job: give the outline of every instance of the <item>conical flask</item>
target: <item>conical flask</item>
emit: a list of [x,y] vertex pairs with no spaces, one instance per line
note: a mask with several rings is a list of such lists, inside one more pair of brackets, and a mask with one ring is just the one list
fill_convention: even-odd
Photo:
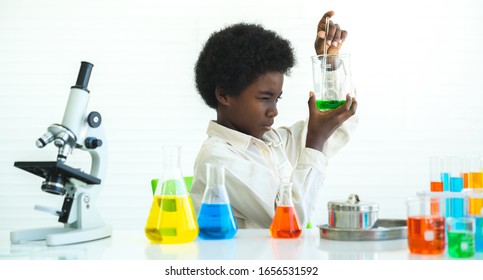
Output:
[[299,237],[302,231],[300,227],[295,209],[293,204],[292,197],[292,183],[282,182],[280,189],[280,197],[275,213],[274,217],[270,226],[270,232],[273,238],[295,238]]
[[145,229],[145,233],[148,239],[154,243],[181,243],[193,241],[197,236],[199,231],[191,199],[188,195],[180,167],[180,146],[170,146],[168,147],[163,147],[163,175],[160,179],[153,197],[152,205]]
[[228,239],[233,238],[236,233],[238,228],[227,193],[225,186],[224,168],[222,165],[206,163],[207,175],[207,182],[203,198],[198,217],[199,231],[199,237],[203,239]]

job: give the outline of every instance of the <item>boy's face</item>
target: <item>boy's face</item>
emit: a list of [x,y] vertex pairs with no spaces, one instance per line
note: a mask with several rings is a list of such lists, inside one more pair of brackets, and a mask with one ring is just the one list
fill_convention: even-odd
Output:
[[246,88],[237,96],[227,96],[226,106],[218,113],[218,122],[223,125],[236,130],[260,139],[266,132],[270,130],[278,113],[277,108],[277,101],[281,96],[284,76],[279,72],[268,72],[263,74],[253,83]]

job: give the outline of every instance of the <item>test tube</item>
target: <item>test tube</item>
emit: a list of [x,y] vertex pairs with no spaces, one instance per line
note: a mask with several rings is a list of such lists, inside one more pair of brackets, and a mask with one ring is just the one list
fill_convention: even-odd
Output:
[[[479,190],[483,189],[483,169],[482,171],[483,166],[480,157],[475,156],[468,159],[469,175],[468,178],[468,189],[475,189]],[[468,198],[468,213],[471,215],[480,215],[483,208],[483,198]]]
[[433,192],[441,192],[444,190],[442,176],[441,177],[442,169],[442,163],[443,158],[439,156],[431,156],[430,159],[430,191]]
[[[441,167],[440,176],[440,180],[443,184],[443,191],[445,192],[449,192],[450,190],[449,181],[450,183],[449,177],[450,179],[450,162],[449,157],[441,157],[440,160]],[[451,216],[451,212],[450,214],[451,208],[451,202],[450,198],[446,198],[448,199],[445,199],[445,208],[446,214],[445,212],[445,217],[447,217]]]
[[[450,162],[449,185],[449,191],[453,193],[460,193],[463,189],[462,165],[463,161],[462,162],[462,157],[458,156],[453,156],[449,158]],[[464,216],[464,199],[459,197],[451,197],[450,200],[450,217],[460,218]]]
[[463,179],[463,189],[467,189],[469,185],[469,181],[470,163],[470,157],[463,157],[462,160],[462,173],[461,175]]
[[[429,158],[430,168],[429,176],[430,178],[430,191],[433,192],[443,192],[444,188],[441,174],[442,170],[442,164],[443,158],[439,156],[432,156]],[[431,214],[435,214],[440,212],[441,210],[439,209],[445,209],[440,207],[439,208],[440,204],[439,202],[437,203],[431,203]],[[444,213],[440,213],[443,215],[444,217]]]

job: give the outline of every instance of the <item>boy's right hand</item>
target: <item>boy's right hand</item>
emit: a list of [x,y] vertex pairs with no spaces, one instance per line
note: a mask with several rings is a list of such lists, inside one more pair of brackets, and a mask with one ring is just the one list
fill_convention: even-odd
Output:
[[318,150],[322,152],[322,148],[327,140],[339,126],[355,114],[357,107],[357,103],[356,99],[348,94],[346,97],[346,102],[341,106],[331,110],[321,111],[317,108],[315,94],[311,91],[308,103],[309,109],[309,117],[306,142],[306,147]]
[[338,54],[348,34],[346,30],[341,29],[340,26],[332,21],[329,21],[329,25],[326,25],[326,19],[329,18],[329,19],[336,14],[332,11],[327,11],[322,17],[319,22],[317,26],[317,34],[314,45],[317,55],[323,54],[325,45],[328,47],[327,54]]

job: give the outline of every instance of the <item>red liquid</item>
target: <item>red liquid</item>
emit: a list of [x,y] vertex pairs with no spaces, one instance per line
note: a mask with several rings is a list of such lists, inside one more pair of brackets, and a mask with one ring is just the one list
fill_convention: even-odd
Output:
[[430,182],[430,190],[433,192],[442,192],[444,190],[443,187],[443,182],[432,182],[434,181]]
[[418,217],[408,217],[407,223],[408,229],[408,247],[411,253],[418,254],[439,254],[444,252],[445,248],[445,221],[444,217],[436,217],[420,216]]
[[270,227],[270,231],[273,238],[295,238],[299,237],[302,231],[300,228],[296,214],[293,206],[278,206],[275,213],[272,223]]

